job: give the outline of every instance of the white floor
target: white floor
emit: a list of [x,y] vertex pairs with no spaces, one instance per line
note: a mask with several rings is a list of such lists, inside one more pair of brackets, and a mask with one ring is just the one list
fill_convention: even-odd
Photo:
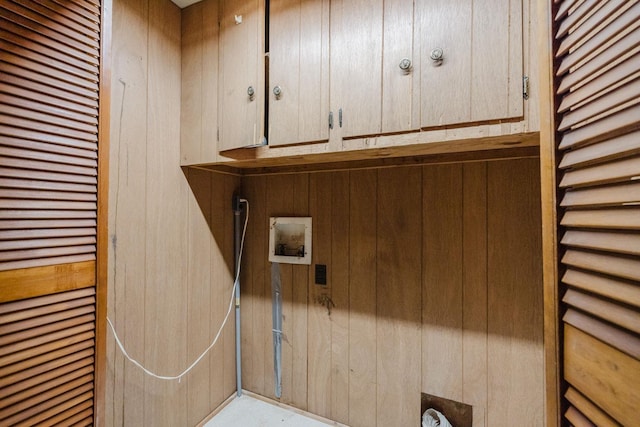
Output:
[[323,427],[336,424],[327,424],[317,420],[310,418],[289,410],[245,395],[233,400],[209,421],[203,427]]

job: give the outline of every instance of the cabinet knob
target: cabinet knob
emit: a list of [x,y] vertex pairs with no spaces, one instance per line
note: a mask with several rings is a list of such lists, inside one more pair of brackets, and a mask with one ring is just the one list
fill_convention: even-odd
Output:
[[273,93],[278,100],[282,94],[282,88],[279,86],[275,86],[273,89]]
[[254,90],[253,86],[249,86],[247,90],[247,94],[251,100],[254,97],[255,93],[255,88]]
[[444,58],[443,49],[438,47],[438,48],[433,49],[430,54],[430,56],[431,60],[437,63],[436,65],[440,65],[442,62]]
[[411,68],[412,63],[410,59],[408,58],[404,58],[400,61],[399,66],[399,68],[404,71],[407,72],[409,72]]

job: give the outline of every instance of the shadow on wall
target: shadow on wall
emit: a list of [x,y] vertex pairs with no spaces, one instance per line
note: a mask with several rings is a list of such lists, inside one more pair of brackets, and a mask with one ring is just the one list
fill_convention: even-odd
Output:
[[[234,191],[240,187],[240,177],[231,175],[212,172],[182,166],[182,170],[191,190],[192,195],[199,209],[201,217],[206,223],[215,243],[214,249],[220,250],[218,254],[214,253],[224,264],[224,277],[231,280],[235,268],[234,249],[234,215],[231,202]],[[189,215],[193,221],[198,221],[199,213],[194,211],[194,207],[190,200]],[[199,250],[195,246],[192,250]]]

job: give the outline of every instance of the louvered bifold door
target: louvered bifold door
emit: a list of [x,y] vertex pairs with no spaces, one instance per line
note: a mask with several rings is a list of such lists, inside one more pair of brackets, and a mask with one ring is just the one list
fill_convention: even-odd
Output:
[[555,8],[556,47],[557,133],[559,168],[559,215],[562,232],[560,242],[563,313],[563,363],[565,408],[564,421],[576,426],[640,425],[640,271],[640,2],[627,0],[593,1],[563,0]]
[[98,188],[104,195],[104,156],[106,152],[105,122],[99,111],[106,111],[104,72],[105,33],[111,27],[102,21],[109,8],[97,0],[0,0],[0,426],[63,425],[89,425],[100,419],[99,403],[104,362],[104,340],[105,298],[104,250],[100,249],[105,235],[105,203],[98,204]]
[[0,271],[28,267],[95,260],[96,242],[98,107],[100,40],[100,9],[98,1],[66,0],[16,1],[0,0]]

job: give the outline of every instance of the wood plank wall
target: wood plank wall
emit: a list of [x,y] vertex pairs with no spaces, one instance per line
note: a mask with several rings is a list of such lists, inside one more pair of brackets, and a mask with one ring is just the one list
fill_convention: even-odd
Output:
[[[233,216],[230,203],[233,190],[240,185],[239,177],[180,169],[180,139],[181,55],[180,10],[168,0],[114,0],[113,62],[109,234],[109,316],[130,355],[158,374],[175,375],[181,372],[207,347],[222,321],[228,305],[232,285],[233,253]],[[174,425],[195,425],[235,391],[234,323],[232,316],[219,342],[209,355],[182,381],[167,382],[148,377],[124,358],[109,331],[107,355],[108,361],[106,404],[106,424],[110,426]]]
[[[243,177],[243,195],[252,203],[242,277],[242,355],[244,388],[274,398],[270,265],[267,261],[268,223],[269,216],[309,215],[313,217],[313,266],[281,265],[283,309],[282,401],[351,426],[419,425],[421,391],[473,405],[474,427],[511,425],[542,426],[544,418],[544,393],[539,164],[537,159],[511,160],[379,169]],[[314,264],[327,264],[328,285],[314,285]],[[316,301],[322,294],[329,296],[336,305],[330,312]]]

